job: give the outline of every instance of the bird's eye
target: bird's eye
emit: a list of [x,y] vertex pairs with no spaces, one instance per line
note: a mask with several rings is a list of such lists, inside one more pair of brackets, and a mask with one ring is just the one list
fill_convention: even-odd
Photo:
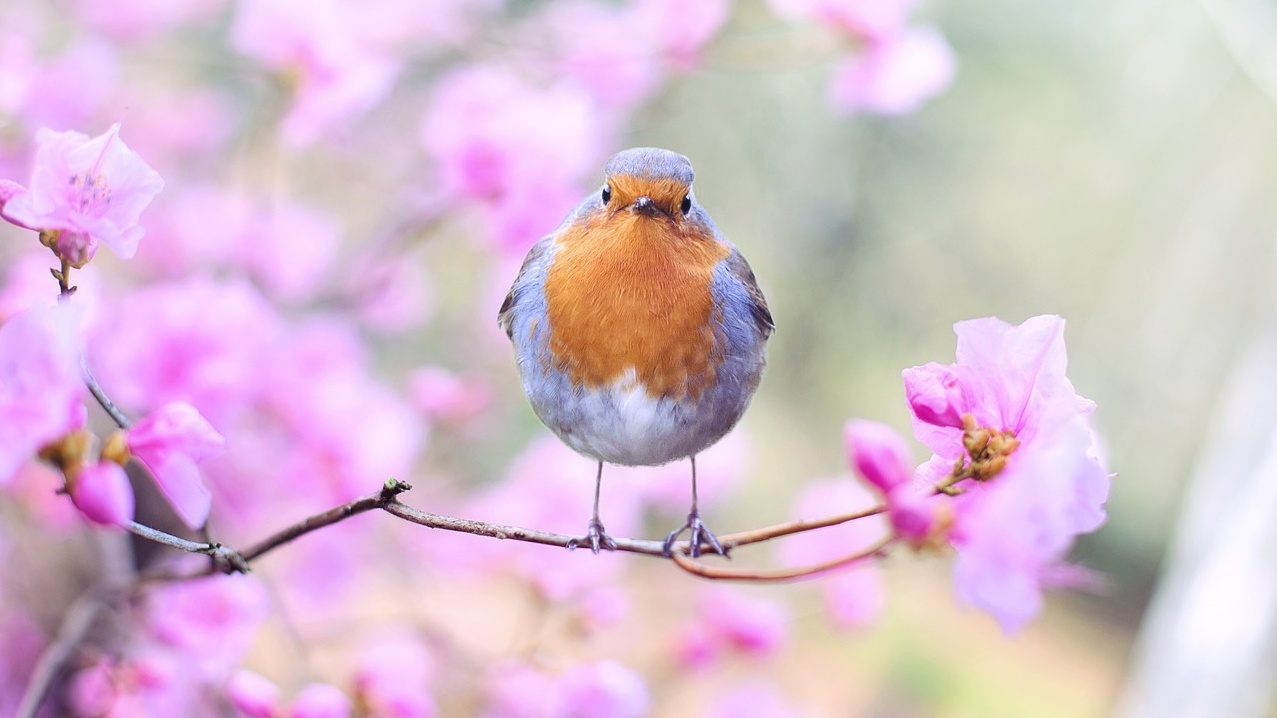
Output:
[[690,195],[686,195],[683,199],[680,206],[682,213],[686,215],[690,212],[692,205]]
[[609,185],[605,185],[602,190],[601,195],[602,202],[606,205],[610,200],[612,195],[612,191]]

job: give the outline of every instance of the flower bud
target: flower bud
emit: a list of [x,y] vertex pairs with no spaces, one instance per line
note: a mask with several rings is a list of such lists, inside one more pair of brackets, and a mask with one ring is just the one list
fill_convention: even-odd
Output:
[[890,427],[877,422],[856,419],[847,423],[844,434],[850,463],[859,474],[885,494],[908,482],[911,475],[909,451],[904,439]]
[[963,426],[962,413],[965,402],[954,367],[933,363],[909,368],[902,372],[905,385],[906,397],[912,412],[920,421],[938,426],[959,428]]
[[109,462],[99,462],[82,467],[68,483],[73,504],[91,521],[104,526],[122,526],[133,519],[135,504],[134,494],[124,469],[117,464]]

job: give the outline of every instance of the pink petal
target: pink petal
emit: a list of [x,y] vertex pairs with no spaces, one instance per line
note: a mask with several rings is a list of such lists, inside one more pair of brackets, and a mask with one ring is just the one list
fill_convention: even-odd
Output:
[[171,452],[155,452],[136,456],[150,470],[163,494],[185,524],[193,530],[205,525],[211,509],[211,493],[204,483],[195,463],[187,455]]
[[227,696],[232,706],[247,718],[274,718],[280,706],[279,699],[279,689],[274,683],[257,673],[244,669],[234,672],[226,687]]
[[75,478],[71,495],[72,501],[90,521],[105,526],[124,526],[133,519],[135,504],[134,494],[124,469],[116,463],[100,462],[82,468]]
[[341,690],[329,684],[313,683],[302,689],[295,698],[289,713],[290,718],[348,718],[352,713],[352,705],[350,699]]

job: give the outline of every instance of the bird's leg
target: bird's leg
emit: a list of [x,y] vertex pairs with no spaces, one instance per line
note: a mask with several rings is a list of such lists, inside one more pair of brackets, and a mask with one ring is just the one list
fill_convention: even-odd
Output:
[[692,504],[686,522],[667,536],[663,545],[664,554],[668,557],[672,555],[673,546],[678,536],[685,530],[689,530],[690,553],[692,557],[699,557],[702,543],[707,543],[718,555],[727,556],[727,550],[722,546],[717,538],[701,520],[698,509],[698,500],[696,478],[696,467],[695,456],[691,456],[692,474]]
[[599,460],[596,481],[592,517],[588,525],[586,536],[581,539],[572,539],[567,546],[568,550],[572,550],[578,547],[583,541],[587,543],[594,554],[598,554],[601,549],[616,550],[616,544],[613,538],[607,534],[599,516],[599,511],[603,462]]

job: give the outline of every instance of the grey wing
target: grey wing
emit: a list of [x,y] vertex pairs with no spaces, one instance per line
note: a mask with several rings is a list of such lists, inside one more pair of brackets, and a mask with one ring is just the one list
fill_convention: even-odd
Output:
[[500,308],[497,317],[499,325],[513,341],[515,314],[526,293],[527,284],[544,274],[544,259],[548,258],[548,254],[554,235],[548,235],[533,245],[521,266],[520,270]]
[[745,291],[748,310],[754,324],[761,336],[768,337],[775,329],[774,322],[766,300],[748,263],[744,257],[734,246],[725,263],[726,270],[740,285]]

